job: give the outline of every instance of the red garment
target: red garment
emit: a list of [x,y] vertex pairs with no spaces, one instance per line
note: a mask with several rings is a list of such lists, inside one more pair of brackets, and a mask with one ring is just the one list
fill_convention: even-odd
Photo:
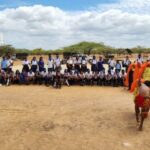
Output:
[[140,95],[136,96],[135,102],[138,107],[143,107],[144,103],[144,97]]

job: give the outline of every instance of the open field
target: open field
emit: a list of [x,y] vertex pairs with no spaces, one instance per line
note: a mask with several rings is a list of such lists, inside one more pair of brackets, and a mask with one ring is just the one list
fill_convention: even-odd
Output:
[[0,149],[3,150],[149,150],[150,148],[150,119],[147,119],[144,125],[144,131],[142,132],[137,131],[134,113],[134,106],[131,93],[130,95],[124,88],[100,87],[78,87],[78,86],[67,88],[69,87],[64,87],[60,90],[55,89],[42,86],[12,86],[8,87],[0,87]]

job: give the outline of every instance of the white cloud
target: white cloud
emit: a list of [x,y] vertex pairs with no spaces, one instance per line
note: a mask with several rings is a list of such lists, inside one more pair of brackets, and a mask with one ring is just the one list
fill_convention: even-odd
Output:
[[[76,12],[72,12],[64,11],[56,7],[39,5],[14,8],[15,9],[5,9],[0,11],[0,30],[4,35],[6,42],[12,44],[17,47],[26,48],[33,48],[40,47],[48,49],[53,48],[57,48],[61,47],[78,42],[83,41],[90,41],[103,42],[110,45],[117,47],[130,47],[138,45],[149,46],[150,48],[150,14],[148,8],[150,8],[150,0],[133,0],[135,1],[127,0],[123,0],[118,3],[107,5],[102,5],[94,9],[85,11]],[[146,7],[146,9],[143,8]]]

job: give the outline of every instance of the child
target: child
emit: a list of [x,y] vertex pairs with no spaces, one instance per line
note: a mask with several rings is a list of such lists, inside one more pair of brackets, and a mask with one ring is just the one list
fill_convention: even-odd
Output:
[[38,63],[36,59],[36,57],[32,57],[34,58],[31,60],[31,70],[35,73],[36,72],[38,67]]
[[28,73],[28,77],[27,78],[28,84],[33,83],[34,83],[35,78],[35,74],[30,68],[30,71]]
[[16,70],[14,77],[14,84],[19,84],[20,82],[20,71],[18,70]]

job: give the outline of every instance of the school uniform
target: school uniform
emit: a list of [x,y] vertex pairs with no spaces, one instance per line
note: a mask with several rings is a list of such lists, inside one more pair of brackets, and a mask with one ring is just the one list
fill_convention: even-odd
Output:
[[97,60],[95,59],[92,60],[91,70],[92,72],[96,72],[98,69],[97,64]]
[[120,63],[116,63],[115,69],[116,67],[116,72],[120,72],[121,70],[121,64]]
[[81,68],[80,66],[81,64],[81,60],[80,59],[76,60],[78,59],[74,60],[74,67],[77,72],[80,72]]
[[71,58],[67,60],[67,67],[69,73],[73,68],[73,60]]
[[105,72],[104,71],[100,71],[99,74],[99,85],[105,85]]
[[52,72],[49,71],[47,74],[47,75],[45,79],[45,83],[48,87],[48,85],[52,85],[52,79],[53,77]]
[[1,69],[5,71],[7,71],[7,60],[5,59],[3,59],[1,63]]
[[88,71],[87,70],[87,61],[86,60],[82,60],[81,65],[81,70],[84,72]]
[[61,59],[60,58],[56,58],[55,61],[55,70],[61,70]]
[[39,72],[41,72],[45,70],[44,65],[44,61],[39,61],[38,64],[39,68]]
[[38,63],[37,60],[32,60],[31,63],[31,70],[35,73],[36,72],[38,67]]
[[54,60],[52,58],[48,60],[48,72],[50,72],[54,71]]
[[125,71],[127,72],[128,68],[131,63],[132,62],[128,59],[125,59],[123,62],[123,67],[125,67]]
[[22,70],[26,72],[29,72],[29,61],[27,60],[25,60],[22,62],[23,68]]
[[47,75],[47,73],[44,69],[44,71],[41,71],[40,74],[40,84],[41,84],[45,83]]
[[103,62],[104,64],[103,60],[99,60],[97,63],[98,71],[100,72],[104,70]]
[[61,88],[61,73],[60,72],[56,72],[55,80],[54,85],[55,88]]
[[116,64],[115,60],[111,59],[108,61],[109,66],[109,70],[113,70]]

